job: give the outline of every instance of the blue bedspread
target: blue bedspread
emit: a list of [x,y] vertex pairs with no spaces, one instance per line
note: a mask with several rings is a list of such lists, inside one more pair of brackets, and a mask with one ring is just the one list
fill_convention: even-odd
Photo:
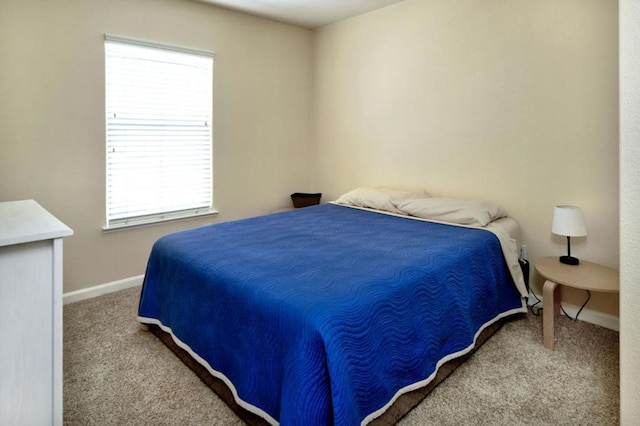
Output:
[[271,421],[287,425],[355,425],[379,415],[397,393],[429,378],[443,360],[470,350],[478,331],[501,316],[524,311],[521,297],[515,287],[504,260],[498,239],[489,231],[425,222],[328,204],[232,222],[221,223],[166,235],[155,243],[150,256],[139,307],[139,321],[163,325],[213,372],[231,384],[242,405]]

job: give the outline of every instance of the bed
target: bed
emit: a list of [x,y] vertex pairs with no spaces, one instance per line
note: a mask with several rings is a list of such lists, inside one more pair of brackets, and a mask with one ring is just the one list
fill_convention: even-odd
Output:
[[516,242],[509,233],[517,229],[512,218],[490,218],[487,224],[454,224],[410,215],[397,199],[392,202],[397,211],[375,209],[353,202],[331,203],[186,230],[164,236],[154,244],[147,267],[137,316],[141,323],[158,327],[200,366],[226,385],[235,404],[270,424],[297,425],[346,425],[367,424],[387,412],[400,397],[430,384],[444,364],[464,356],[474,349],[482,332],[504,318],[526,311],[524,281],[517,261]]

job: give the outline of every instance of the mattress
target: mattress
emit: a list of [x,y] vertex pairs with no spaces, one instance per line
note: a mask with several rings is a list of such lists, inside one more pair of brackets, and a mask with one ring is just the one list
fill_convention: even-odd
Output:
[[366,424],[385,412],[401,394],[428,385],[441,365],[472,350],[481,331],[499,319],[526,310],[521,294],[503,250],[511,239],[506,231],[469,228],[421,221],[329,204],[208,226],[166,235],[157,241],[150,256],[139,305],[139,321],[159,326],[212,374],[225,382],[239,405],[273,424]]

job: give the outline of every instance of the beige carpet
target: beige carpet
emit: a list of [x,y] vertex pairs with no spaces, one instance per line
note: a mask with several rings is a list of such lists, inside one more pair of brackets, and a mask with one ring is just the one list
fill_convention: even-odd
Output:
[[[405,425],[613,425],[619,424],[618,332],[561,317],[556,322],[557,350],[549,351],[542,346],[541,317],[530,316],[509,322],[475,354],[399,423]],[[243,424],[226,405],[162,344],[153,334],[141,330],[135,320],[139,287],[64,306],[64,422],[68,425],[229,425]]]

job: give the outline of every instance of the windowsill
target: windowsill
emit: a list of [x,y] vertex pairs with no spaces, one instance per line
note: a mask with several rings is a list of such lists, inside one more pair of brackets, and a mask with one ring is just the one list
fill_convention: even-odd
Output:
[[134,228],[144,227],[187,220],[192,219],[201,218],[209,216],[216,216],[219,212],[216,210],[211,209],[203,212],[196,213],[192,212],[184,215],[175,215],[162,218],[156,218],[144,220],[133,220],[129,222],[110,225],[106,225],[102,227],[103,232],[112,232]]

